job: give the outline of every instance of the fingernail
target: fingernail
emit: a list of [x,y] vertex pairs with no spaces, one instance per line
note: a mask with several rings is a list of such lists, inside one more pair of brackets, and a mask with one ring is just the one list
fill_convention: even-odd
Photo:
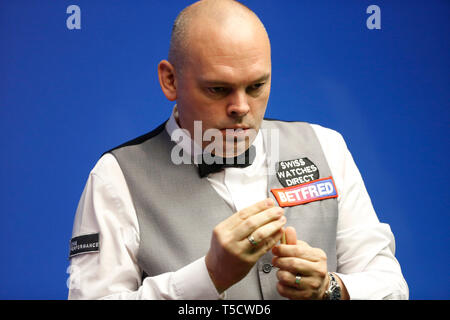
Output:
[[266,201],[266,203],[268,206],[272,206],[273,204],[273,200],[270,198],[269,197]]

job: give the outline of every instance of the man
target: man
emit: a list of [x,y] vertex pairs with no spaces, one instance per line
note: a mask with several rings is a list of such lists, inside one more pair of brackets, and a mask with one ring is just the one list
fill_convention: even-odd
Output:
[[[394,239],[388,225],[379,223],[360,175],[341,136],[334,131],[316,125],[263,120],[270,92],[271,74],[270,42],[264,26],[254,13],[238,2],[226,0],[204,0],[191,5],[181,12],[174,24],[168,61],[161,61],[158,67],[159,82],[165,96],[176,104],[169,120],[154,131],[105,153],[92,171],[81,198],[75,218],[71,251],[72,274],[69,299],[111,298],[116,299],[373,299],[408,299],[408,289],[394,254]],[[247,161],[236,167],[207,166],[201,161],[212,139],[197,140],[198,133],[204,138],[208,130],[220,130],[212,155],[217,161],[220,156],[236,163],[234,157]],[[180,164],[176,157],[179,152],[184,162]]]

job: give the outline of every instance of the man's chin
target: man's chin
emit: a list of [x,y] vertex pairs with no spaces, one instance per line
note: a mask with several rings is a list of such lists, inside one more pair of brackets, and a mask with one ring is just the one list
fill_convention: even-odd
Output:
[[207,144],[204,148],[204,152],[212,154],[219,157],[225,158],[229,158],[238,156],[246,151],[252,144],[256,137],[257,133],[256,129],[240,129],[236,130],[229,129],[225,130],[220,130],[222,139],[216,139],[212,142]]
[[252,144],[254,140],[249,138],[245,139],[231,139],[227,138],[229,139],[224,139],[222,148],[217,148],[215,154],[217,156],[219,156],[223,158],[230,158],[238,156],[244,153]]

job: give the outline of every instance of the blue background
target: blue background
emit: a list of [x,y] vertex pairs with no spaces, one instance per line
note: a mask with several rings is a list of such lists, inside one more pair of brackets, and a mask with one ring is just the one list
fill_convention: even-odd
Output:
[[[162,94],[156,77],[157,63],[167,56],[171,26],[176,14],[188,3],[184,1],[133,1],[53,0],[27,1],[9,0],[0,2],[0,207],[0,299],[66,299],[67,292],[68,247],[75,211],[89,172],[103,152],[125,141],[147,132],[169,117],[172,105]],[[342,133],[364,178],[380,220],[390,224],[396,238],[397,256],[410,289],[411,299],[449,299],[449,293],[449,153],[449,17],[450,2],[445,0],[421,1],[349,1],[284,1],[253,0],[244,2],[258,14],[266,26],[272,41],[273,59],[272,92],[266,117],[306,121],[332,128]],[[81,30],[68,30],[66,7],[76,3],[81,9]],[[374,3],[381,8],[381,30],[368,30],[366,8]]]

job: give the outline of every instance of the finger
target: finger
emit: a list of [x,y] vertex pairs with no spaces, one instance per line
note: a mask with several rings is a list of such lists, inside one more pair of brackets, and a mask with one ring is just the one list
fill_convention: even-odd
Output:
[[[318,279],[310,276],[306,276],[302,275],[298,274],[293,274],[290,272],[281,269],[277,271],[277,278],[282,285],[290,287],[300,290],[310,289],[315,290],[320,287],[320,283]],[[300,275],[300,280],[298,284],[296,282],[296,275]]]
[[282,257],[296,257],[307,260],[315,262],[323,260],[323,255],[320,249],[313,248],[303,241],[298,240],[296,245],[278,245],[273,248],[272,252],[275,256]]
[[268,198],[264,200],[256,203],[255,204],[243,209],[238,212],[238,215],[241,220],[244,220],[253,215],[258,214],[258,213],[267,209],[275,206],[275,205],[274,201],[270,198]]
[[294,257],[275,257],[271,260],[274,267],[278,267],[279,269],[291,272],[293,274],[299,273],[305,276],[313,275],[315,274],[316,264],[313,262],[307,260]]
[[265,254],[280,240],[282,236],[282,232],[280,227],[274,234],[273,234],[268,237],[267,237],[259,243],[257,247],[254,247],[250,248],[250,250],[255,258],[258,259]]
[[277,285],[277,290],[281,296],[294,300],[304,300],[311,299],[311,295],[310,291],[306,290],[298,290],[298,289],[283,285],[282,283],[278,282]]
[[[281,230],[283,226],[286,222],[286,218],[282,215],[279,219],[275,220],[263,225],[254,231],[250,234],[256,242],[260,243],[261,242],[270,237],[277,232],[281,232]],[[248,240],[248,236],[241,240],[249,242]]]
[[[261,227],[267,224],[277,220],[283,217],[284,211],[281,207],[273,207],[250,217],[243,221],[239,224],[233,229],[234,237],[237,239],[241,240],[247,237]],[[287,221],[283,220],[283,225]],[[262,235],[260,239],[263,239]]]
[[286,244],[293,245],[295,245],[297,242],[297,237],[295,228],[288,226],[285,231],[286,233]]
[[282,228],[282,235],[281,244],[286,244],[286,237],[285,228]]
[[294,287],[292,288],[300,289],[304,287],[304,282],[305,276],[301,276],[300,281],[297,285],[296,280],[296,275],[298,274],[295,275],[288,271],[283,270],[279,269],[276,274],[278,281],[285,286]]
[[270,208],[275,206],[274,200],[268,198],[264,200],[256,203],[248,207],[238,211],[228,218],[221,223],[222,227],[231,229],[235,227],[243,221],[252,216]]

